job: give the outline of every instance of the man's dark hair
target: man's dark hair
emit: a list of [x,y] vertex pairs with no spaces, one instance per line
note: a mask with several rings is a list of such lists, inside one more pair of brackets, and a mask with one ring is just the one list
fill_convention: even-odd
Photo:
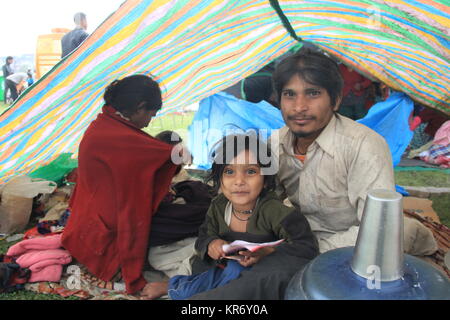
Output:
[[301,79],[310,84],[324,88],[330,97],[332,106],[334,106],[342,95],[342,93],[344,82],[337,63],[322,53],[308,49],[302,48],[299,52],[286,58],[278,64],[273,75],[274,90],[276,91],[278,103],[280,103],[282,90],[294,75],[298,75]]
[[110,106],[122,113],[130,115],[135,113],[140,105],[144,102],[146,103],[142,106],[147,110],[159,110],[162,105],[162,100],[161,91],[158,83],[147,75],[133,75],[122,79],[113,81],[105,90],[104,97],[105,104]]
[[8,56],[5,61],[8,62],[8,60],[12,60],[14,58],[12,56]]
[[[212,181],[214,189],[217,192],[221,185],[222,177],[225,167],[230,164],[232,160],[240,154],[243,150],[248,150],[255,156],[257,164],[262,168],[269,168],[274,160],[269,146],[264,142],[260,140],[256,134],[233,134],[226,136],[216,144],[217,146],[214,150],[211,156],[213,161],[210,175],[207,177],[206,182]],[[270,175],[266,174],[264,175],[264,187],[261,195],[263,195],[267,192],[275,189],[275,174]],[[262,158],[262,155],[266,158],[264,162]]]

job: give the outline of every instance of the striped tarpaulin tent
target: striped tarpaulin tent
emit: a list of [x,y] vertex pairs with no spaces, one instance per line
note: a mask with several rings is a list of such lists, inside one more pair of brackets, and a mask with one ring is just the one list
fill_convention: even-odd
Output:
[[0,184],[15,175],[28,173],[66,152],[76,153],[82,134],[101,108],[103,91],[111,81],[132,74],[141,73],[155,76],[163,88],[164,106],[161,115],[198,101],[230,86],[251,74],[283,54],[299,41],[306,40],[314,43],[332,55],[366,74],[408,94],[415,101],[450,114],[449,81],[450,76],[449,57],[449,7],[442,1],[409,0],[405,1],[343,1],[193,0],[128,0],[115,12],[75,51],[56,66],[23,94],[10,109],[0,116]]

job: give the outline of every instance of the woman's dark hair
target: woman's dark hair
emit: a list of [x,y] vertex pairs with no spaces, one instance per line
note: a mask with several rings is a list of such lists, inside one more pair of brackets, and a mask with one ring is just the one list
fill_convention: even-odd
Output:
[[273,83],[277,96],[278,103],[280,103],[282,90],[294,75],[298,75],[304,81],[313,85],[319,86],[325,89],[330,97],[332,106],[334,106],[342,95],[344,81],[336,62],[322,53],[305,48],[281,61],[277,66],[273,76]]
[[257,164],[262,168],[261,172],[264,177],[264,187],[262,192],[262,196],[267,192],[275,189],[275,173],[269,174],[264,174],[264,168],[270,168],[273,164],[274,160],[272,156],[272,153],[268,145],[258,138],[257,134],[233,134],[226,136],[215,145],[217,145],[212,154],[212,167],[210,175],[207,177],[206,182],[212,181],[214,189],[217,192],[221,185],[222,176],[225,168],[236,157],[244,150],[249,150],[256,158]]
[[[128,116],[133,114],[137,111],[139,107],[143,107],[147,110],[159,110],[162,105],[162,97],[159,85],[155,80],[145,75],[131,75],[133,76],[126,77],[120,80],[113,81],[105,90],[104,97],[105,104]],[[141,104],[145,102],[143,106]]]

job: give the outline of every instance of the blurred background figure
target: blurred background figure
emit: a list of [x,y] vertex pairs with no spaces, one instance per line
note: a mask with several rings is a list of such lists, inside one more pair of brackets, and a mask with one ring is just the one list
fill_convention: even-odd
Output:
[[3,73],[4,85],[4,95],[3,100],[6,104],[7,102],[7,94],[8,88],[6,83],[7,81],[7,77],[14,73],[14,71],[12,65],[12,64],[14,60],[12,56],[8,56],[5,61],[5,65],[3,65],[2,69]]
[[31,69],[28,69],[27,74],[28,76],[27,81],[28,87],[30,86],[34,83],[34,79],[33,74]]
[[76,28],[68,33],[61,39],[62,53],[61,59],[65,57],[78,47],[89,35],[86,31],[87,29],[87,21],[86,14],[82,13],[83,12],[79,12],[74,15],[74,20]]
[[17,99],[21,92],[25,89],[27,84],[28,74],[23,72],[20,72],[9,75],[6,79],[6,85],[5,90],[6,92],[6,88],[10,90],[11,94],[11,98],[13,102]]
[[366,78],[360,74],[356,71],[342,63],[338,65],[344,80],[343,99],[340,107],[338,111],[340,114],[354,120],[362,119],[367,113],[366,102],[366,89],[372,85],[372,81]]

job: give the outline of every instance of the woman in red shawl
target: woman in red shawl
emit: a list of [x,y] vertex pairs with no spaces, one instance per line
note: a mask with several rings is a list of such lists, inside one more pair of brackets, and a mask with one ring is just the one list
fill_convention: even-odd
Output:
[[70,204],[71,215],[62,237],[63,245],[77,261],[87,267],[90,272],[104,281],[110,281],[120,270],[128,293],[133,294],[143,289],[144,296],[147,283],[142,274],[147,251],[152,217],[168,189],[177,167],[171,160],[172,146],[155,139],[142,130],[162,106],[161,92],[158,83],[145,75],[134,75],[111,83],[107,88],[104,97],[105,104],[100,114],[88,127],[79,146],[79,162],[77,182]]

